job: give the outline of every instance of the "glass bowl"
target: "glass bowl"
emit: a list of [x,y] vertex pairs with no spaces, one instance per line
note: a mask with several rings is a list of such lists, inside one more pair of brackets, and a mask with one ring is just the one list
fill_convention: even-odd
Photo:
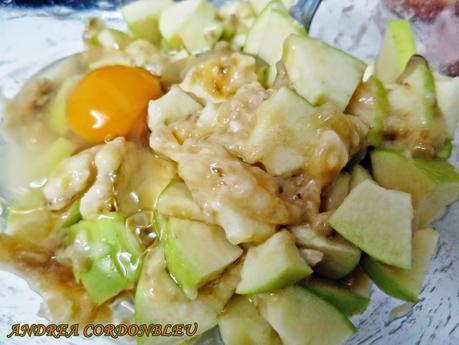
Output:
[[[347,345],[384,345],[393,344],[416,345],[459,345],[459,230],[459,202],[449,208],[445,215],[432,225],[440,232],[439,246],[435,254],[418,303],[412,306],[386,296],[373,286],[371,305],[365,313],[352,319],[359,331],[348,341]],[[99,16],[112,27],[123,28],[120,14],[116,10],[123,1],[54,1],[68,6],[44,5],[37,1],[28,1],[35,6],[21,7],[14,1],[2,0],[0,4],[0,96],[8,98],[14,96],[24,82],[49,63],[82,50],[83,46],[81,37],[85,19],[91,16]],[[326,0],[320,6],[309,29],[311,35],[352,53],[363,59],[369,59],[377,53],[386,21],[393,15],[386,11],[377,0]],[[114,344],[110,339],[102,337],[86,339],[82,337],[66,339],[54,339],[49,337],[31,338],[5,338],[14,323],[50,323],[38,316],[41,298],[31,290],[24,280],[5,270],[0,271],[0,344],[73,344]],[[221,344],[215,331],[209,333],[199,341],[200,345]],[[424,50],[425,34],[423,26],[415,26],[420,52]],[[451,160],[456,166],[458,142],[455,140],[455,149]],[[301,14],[301,8],[297,8],[296,14]],[[128,341],[117,339],[118,343]]]

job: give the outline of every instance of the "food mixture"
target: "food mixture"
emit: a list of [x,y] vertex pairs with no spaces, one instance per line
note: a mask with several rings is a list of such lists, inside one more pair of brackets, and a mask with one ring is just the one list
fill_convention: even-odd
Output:
[[0,239],[0,262],[24,276],[44,298],[43,310],[51,321],[73,323],[112,322],[119,303],[132,305],[133,313],[124,315],[123,322],[139,324],[197,324],[196,333],[171,337],[147,335],[135,339],[139,345],[190,344],[206,331],[218,326],[224,345],[341,345],[357,330],[348,317],[363,313],[370,302],[371,283],[395,299],[417,302],[439,234],[429,227],[459,195],[459,172],[447,162],[459,116],[459,79],[437,74],[417,51],[410,23],[406,19],[389,20],[378,56],[366,62],[308,35],[303,26],[288,14],[293,0],[231,2],[218,9],[204,0],[139,0],[121,9],[129,32],[111,29],[98,19],[90,19],[84,34],[86,51],[55,63],[31,80],[5,107],[1,133],[8,144],[1,148],[1,191],[7,217]]

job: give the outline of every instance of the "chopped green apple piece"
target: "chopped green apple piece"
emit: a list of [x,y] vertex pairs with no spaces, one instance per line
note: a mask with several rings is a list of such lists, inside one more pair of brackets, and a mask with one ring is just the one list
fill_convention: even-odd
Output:
[[261,314],[270,324],[279,335],[284,345],[339,345],[343,344],[349,336],[356,332],[356,328],[352,324],[343,314],[330,304],[305,288],[297,286],[293,286],[270,294],[262,295],[258,298],[258,306]]
[[87,271],[78,275],[78,276],[93,302],[99,305],[101,304],[125,290],[133,288],[133,282],[125,278],[121,272],[114,259],[109,256],[103,256],[92,261],[91,268]]
[[157,209],[159,213],[165,216],[169,216],[188,219],[198,221],[204,221],[202,211],[197,203],[194,201],[190,191],[184,182],[175,178],[161,194],[158,200]]
[[45,208],[46,206],[46,201],[43,193],[43,189],[38,189],[34,188],[22,187],[25,185],[17,184],[13,184],[9,186],[11,189],[8,194],[9,200],[9,208],[14,211],[25,211],[29,210]]
[[126,33],[115,29],[109,28],[104,28],[97,36],[97,40],[100,45],[104,48],[111,49],[122,50],[132,42],[132,37]]
[[121,10],[123,17],[130,31],[135,38],[141,39],[145,39],[155,44],[159,43],[161,39],[159,28],[159,18],[162,11],[167,7],[173,4],[173,0],[140,0],[131,3],[123,7]]
[[182,90],[179,86],[172,86],[168,93],[156,100],[150,101],[148,111],[149,128],[154,128],[158,125],[163,124],[167,125],[178,120],[184,119],[202,109],[202,106],[188,94]]
[[348,172],[344,172],[339,175],[335,181],[325,192],[324,207],[325,211],[334,209],[338,208],[348,194],[350,186],[351,176]]
[[367,65],[362,80],[364,82],[368,81],[375,73],[375,60],[373,59],[368,59],[364,61],[368,64]]
[[400,152],[384,150],[381,150],[372,152],[371,156],[373,175],[376,181],[382,186],[386,188],[398,190],[411,194],[415,211],[416,226],[420,228],[425,226],[442,215],[444,213],[446,206],[455,201],[459,196],[459,174],[454,167],[444,160],[434,159],[409,158]]
[[129,152],[125,156],[123,163],[118,171],[116,182],[118,209],[121,214],[127,217],[137,212],[145,210],[153,210],[161,193],[170,183],[176,175],[176,168],[175,164],[169,161],[159,158],[149,149],[130,146]]
[[80,221],[81,219],[79,199],[71,205],[67,210],[57,213],[53,213],[45,207],[38,207],[27,209],[22,209],[20,205],[14,205],[14,208],[10,208],[6,222],[6,232],[9,234],[13,234],[16,236],[30,237],[31,233],[44,239],[55,230],[66,228]]
[[[233,47],[237,49],[242,49],[245,44],[247,37],[247,32],[236,33],[232,38],[230,43]],[[247,31],[249,30],[247,29],[246,29]]]
[[251,294],[268,292],[288,286],[304,278],[312,273],[312,270],[301,256],[295,244],[294,238],[288,231],[284,230],[275,234],[269,239],[258,246],[249,248],[242,267],[241,280],[235,292],[239,294]]
[[360,260],[362,251],[336,233],[328,236],[313,229],[307,225],[293,227],[291,231],[295,238],[298,246],[319,251],[323,254],[322,260],[314,267],[314,271],[323,276],[332,279],[340,279],[351,273],[357,266]]
[[[235,1],[230,2],[226,2],[219,6],[219,18],[221,18],[225,27],[221,38],[225,40],[231,41],[236,48],[240,48],[244,44],[245,40],[241,41],[242,45],[236,44],[235,39],[238,41],[244,36],[246,36],[248,30],[253,23],[256,15],[251,5],[247,2]],[[234,36],[242,36],[239,38]]]
[[368,256],[362,258],[361,266],[380,289],[389,295],[396,298],[411,302],[417,302],[418,296],[422,289],[424,278],[427,273],[431,257],[434,254],[438,238],[438,233],[431,229],[422,229],[416,231],[413,236],[413,261],[411,269],[404,270],[391,267],[377,261]]
[[356,187],[362,182],[368,180],[372,180],[372,178],[370,174],[365,168],[360,165],[357,165],[352,168],[351,174],[350,189],[351,190],[352,190]]
[[333,103],[342,111],[346,108],[354,92],[360,83],[366,67],[365,63],[352,56],[347,53],[322,42],[308,37],[297,35],[291,35],[285,40],[283,61],[289,78],[298,93],[304,97],[313,105],[320,105],[327,102]]
[[84,39],[86,44],[89,48],[102,48],[114,50],[124,50],[129,44],[133,42],[133,37],[127,33],[116,29],[106,27],[104,22],[100,19],[95,18],[91,18],[88,22],[84,35]]
[[390,20],[387,25],[382,43],[375,67],[376,76],[385,84],[394,83],[403,71],[412,55],[416,54],[416,42],[412,30],[410,22],[404,19],[398,19],[396,20]]
[[418,55],[414,55],[408,62],[407,67],[399,78],[400,84],[394,86],[389,94],[389,99],[392,111],[403,113],[415,112],[416,113],[422,111],[421,117],[417,116],[418,121],[423,122],[431,120],[435,116],[436,96],[435,84],[433,75],[425,59]]
[[274,0],[249,0],[249,2],[256,14],[261,14],[261,13],[268,5],[273,3],[274,2],[278,3],[280,7],[287,11],[296,4],[297,0],[280,0],[282,1]]
[[329,219],[329,223],[338,233],[368,254],[387,264],[397,267],[407,269],[411,267],[411,246],[413,211],[410,194],[394,190],[389,190],[379,186],[372,181],[366,180],[353,189],[341,205]]
[[77,148],[76,144],[62,136],[54,141],[51,145],[37,160],[36,165],[33,173],[37,179],[47,177],[51,171],[55,169],[59,163],[76,152]]
[[[409,61],[405,70],[399,79],[400,83],[392,86],[388,94],[389,103],[391,108],[391,114],[387,120],[385,131],[387,135],[395,146],[400,148],[409,150],[414,153],[429,154],[433,156],[444,142],[445,136],[444,120],[441,114],[438,110],[436,99],[436,92],[434,78],[426,60],[422,56],[415,55]],[[387,144],[392,144],[388,140]]]
[[306,287],[320,297],[332,304],[346,316],[351,316],[363,313],[369,305],[370,299],[355,292],[345,285],[339,283],[318,278],[313,278],[304,283]]
[[196,345],[199,340],[202,337],[198,336],[193,338],[192,338],[188,340],[186,340],[180,343],[180,345]]
[[295,34],[306,35],[306,30],[292,17],[284,9],[280,9],[279,2],[271,2],[262,12],[258,17],[248,32],[246,41],[243,50],[246,53],[258,56],[270,65],[268,77],[268,86],[272,86],[274,80],[276,75],[276,68],[275,64],[281,59],[283,50],[283,45],[286,38],[291,34]]
[[212,47],[218,40],[223,30],[223,25],[216,20],[217,12],[216,8],[205,0],[184,0],[186,1],[177,2],[163,10],[160,16],[159,27],[161,34],[171,48],[180,48],[183,44],[191,54],[199,53]]
[[[287,146],[280,146],[275,148],[270,152],[265,155],[261,161],[270,173],[276,175],[284,175],[288,176],[293,174],[299,171],[303,166],[304,168],[305,158],[300,151],[293,147],[289,147]],[[291,137],[287,139],[293,140],[297,138]],[[255,132],[255,136],[256,135],[260,134]],[[267,121],[272,120],[268,118]],[[259,130],[259,127],[255,130]],[[291,114],[286,114],[287,116]]]
[[160,240],[164,240],[165,236],[165,232],[167,224],[168,219],[169,218],[164,216],[157,212],[153,214],[153,228],[155,229],[156,235]]
[[29,238],[31,233],[35,236],[46,237],[52,229],[52,215],[47,209],[40,207],[41,208],[27,209],[29,210],[14,209],[9,212],[6,223],[6,230],[8,234]]
[[339,281],[347,288],[354,293],[369,298],[371,294],[372,286],[372,282],[370,279],[359,265],[352,273]]
[[210,17],[206,14],[202,14],[198,16],[193,15],[183,26],[181,30],[180,36],[184,46],[190,54],[196,55],[210,50],[221,37],[224,28],[221,22],[214,18],[215,16]]
[[369,146],[379,146],[383,140],[384,123],[389,111],[389,104],[386,91],[382,83],[376,78],[376,77],[372,76],[366,81],[361,83],[352,97],[347,109],[347,112],[360,117],[369,127],[369,132],[367,137]]
[[[220,313],[233,294],[240,278],[240,264],[233,265],[220,277],[216,281],[201,288],[196,299],[189,299],[176,284],[168,272],[164,255],[164,249],[160,246],[151,247],[145,261],[136,291],[135,302],[135,319],[137,324],[149,324],[153,323],[162,325],[171,324],[197,324],[197,333],[193,336],[197,336],[217,325],[217,318]],[[191,338],[186,336],[180,337],[141,337],[137,338],[138,345],[175,345]]]
[[42,188],[44,183],[52,171],[58,166],[60,162],[72,155],[77,149],[77,145],[71,141],[63,137],[59,137],[50,144],[41,146],[39,150],[30,151],[29,149],[11,144],[5,151],[5,161],[10,162],[2,167],[8,184],[3,184],[13,209],[29,210],[46,206]]
[[274,86],[274,84],[278,75],[277,68],[277,64],[273,64],[273,65],[266,66],[261,83],[265,88],[275,87]]
[[245,161],[254,162],[260,160],[265,166],[268,172],[275,175],[281,175],[293,173],[304,167],[306,160],[306,156],[312,145],[311,137],[313,137],[318,126],[316,117],[314,116],[315,110],[308,102],[294,91],[287,87],[282,87],[258,107],[256,115],[257,121],[254,129],[251,134],[248,145],[250,149],[249,151],[259,153],[254,157],[245,157]]
[[213,16],[211,8],[204,0],[187,0],[185,1],[179,2],[172,5],[162,12],[159,23],[159,28],[162,36],[170,47],[177,47],[181,45],[181,41],[180,32],[183,25],[188,21],[190,17],[196,13],[202,12],[211,17]]
[[130,232],[125,226],[125,219],[117,213],[111,213],[98,216],[92,220],[82,220],[69,228],[69,243],[75,253],[73,259],[73,270],[77,280],[81,281],[94,303],[101,304],[125,290],[133,288],[139,275],[142,261],[142,246],[136,235]]
[[60,86],[54,98],[51,103],[48,118],[48,123],[51,129],[52,129],[57,133],[61,135],[65,135],[69,129],[66,116],[66,109],[67,99],[70,92],[78,79],[77,77],[73,77],[65,80]]
[[451,139],[446,139],[442,146],[439,149],[437,153],[437,158],[439,159],[448,160],[452,153],[453,149],[453,144]]
[[93,17],[94,18],[89,18],[86,23],[85,29],[83,33],[83,40],[85,44],[88,48],[97,47],[99,46],[99,43],[97,39],[97,35],[103,30],[107,27],[105,23],[102,19]]
[[159,229],[155,227],[156,223],[155,214],[153,211],[147,210],[137,212],[126,218],[126,228],[130,231],[137,234],[142,237],[142,243],[147,246],[151,244],[158,238],[160,231]]
[[75,224],[79,222],[82,218],[82,216],[80,212],[80,199],[79,199],[75,201],[60,215],[60,222],[61,222],[60,226],[61,228],[65,228]]
[[267,345],[282,345],[279,337],[269,324],[259,313],[255,306],[247,297],[235,295],[226,306],[219,318],[219,328],[221,336],[225,345],[256,345],[260,344]]
[[306,262],[310,267],[314,267],[319,263],[321,262],[324,256],[323,253],[314,249],[303,248],[299,248],[300,255],[301,255]]
[[297,0],[281,0],[284,5],[285,6],[287,10],[289,10],[299,1]]
[[242,250],[228,241],[223,230],[217,226],[194,221],[171,217],[168,221],[165,230],[162,240],[164,241],[165,254],[168,270],[188,297],[193,299],[196,298],[198,289],[210,281],[216,278],[224,269],[235,261],[242,254]]
[[446,125],[446,131],[449,138],[453,138],[459,121],[459,77],[451,78],[446,76],[440,75],[435,75],[436,92],[438,105],[444,117]]
[[226,205],[217,212],[217,222],[225,231],[227,239],[233,244],[250,243],[261,243],[275,233],[276,226],[273,224],[265,223],[255,219],[234,208],[230,205]]

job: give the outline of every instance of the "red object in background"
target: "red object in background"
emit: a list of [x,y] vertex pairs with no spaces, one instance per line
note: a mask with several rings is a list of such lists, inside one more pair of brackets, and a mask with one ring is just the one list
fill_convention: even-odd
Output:
[[456,4],[456,12],[459,12],[459,1],[455,0],[383,0],[384,4],[392,11],[399,15],[404,16],[410,17],[414,19],[425,20],[431,20],[435,18],[440,12],[449,6]]
[[454,8],[450,8],[443,11],[436,17],[431,30],[427,48],[439,63],[440,71],[451,76],[459,76],[459,16],[456,15],[458,6]]
[[445,65],[441,65],[440,68],[441,72],[452,77],[455,77],[459,76],[459,61],[455,61],[457,62],[451,64]]
[[416,21],[425,21],[429,22],[429,37],[427,42],[427,48],[430,55],[434,58],[438,65],[441,72],[451,76],[459,76],[459,0],[382,0],[385,6],[397,15],[401,17]]

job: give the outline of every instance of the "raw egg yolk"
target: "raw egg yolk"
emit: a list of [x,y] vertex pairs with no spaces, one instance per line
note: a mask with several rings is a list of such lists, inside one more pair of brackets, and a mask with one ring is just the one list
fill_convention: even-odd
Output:
[[101,143],[118,136],[126,136],[146,122],[147,109],[149,100],[156,99],[163,95],[158,78],[154,76],[144,69],[119,65],[100,67],[92,71],[82,78],[71,91],[67,101],[66,113],[70,128],[80,137],[93,144]]

